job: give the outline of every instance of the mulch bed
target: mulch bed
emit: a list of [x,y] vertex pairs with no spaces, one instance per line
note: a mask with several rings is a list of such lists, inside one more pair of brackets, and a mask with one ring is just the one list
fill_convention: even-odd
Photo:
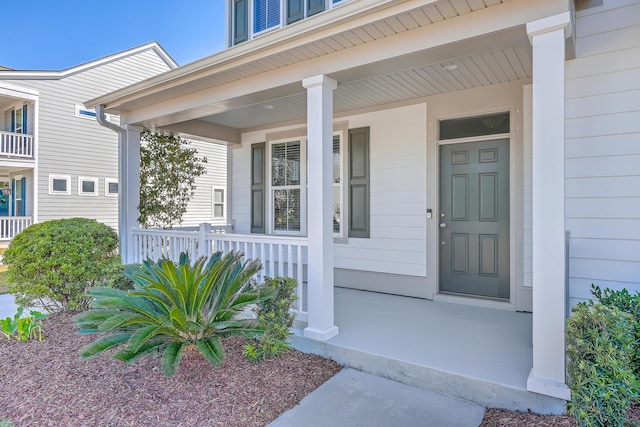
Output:
[[305,396],[340,371],[341,366],[333,361],[293,350],[279,357],[257,364],[247,361],[242,354],[243,339],[238,337],[226,338],[223,343],[227,356],[221,368],[215,368],[203,359],[183,360],[175,377],[165,378],[161,372],[159,358],[145,357],[128,366],[103,354],[83,362],[78,355],[78,349],[95,339],[98,335],[79,335],[69,314],[55,314],[44,321],[45,340],[41,341],[19,342],[0,339],[0,417],[4,417],[16,426],[194,426],[264,426],[295,405]]
[[503,409],[490,408],[486,410],[485,415],[480,427],[577,427],[578,423],[574,418],[566,415],[561,416],[547,415],[540,415],[529,412],[508,411]]

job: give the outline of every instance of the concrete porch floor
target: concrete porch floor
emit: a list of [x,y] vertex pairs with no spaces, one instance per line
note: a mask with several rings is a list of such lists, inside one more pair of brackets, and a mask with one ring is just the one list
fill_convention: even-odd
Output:
[[335,321],[340,334],[324,343],[301,337],[302,329],[298,329],[292,343],[297,349],[329,357],[346,366],[442,394],[464,399],[486,406],[520,410],[530,409],[540,413],[563,413],[565,401],[525,391],[527,379],[532,366],[531,314],[505,311],[341,288],[335,288]]

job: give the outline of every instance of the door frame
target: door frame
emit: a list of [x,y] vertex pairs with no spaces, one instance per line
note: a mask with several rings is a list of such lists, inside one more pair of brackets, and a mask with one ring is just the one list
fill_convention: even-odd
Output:
[[[522,188],[521,170],[522,162],[517,159],[522,156],[521,143],[517,143],[517,137],[521,135],[521,126],[518,126],[520,110],[516,110],[513,105],[461,112],[455,114],[434,116],[432,120],[428,120],[434,146],[431,151],[433,156],[431,163],[433,170],[430,176],[434,179],[433,196],[433,217],[426,221],[431,221],[431,248],[427,248],[427,255],[434,261],[429,264],[434,272],[432,282],[433,300],[514,311],[518,308],[519,288],[522,284],[522,224],[521,191],[516,191]],[[509,208],[510,216],[509,235],[510,297],[508,301],[500,301],[485,297],[445,294],[440,294],[439,289],[439,276],[440,254],[439,241],[440,183],[440,146],[445,145],[485,141],[496,139],[509,139]],[[510,133],[497,134],[485,136],[447,140],[443,141],[439,140],[438,126],[441,120],[464,118],[468,117],[509,111],[510,121]]]

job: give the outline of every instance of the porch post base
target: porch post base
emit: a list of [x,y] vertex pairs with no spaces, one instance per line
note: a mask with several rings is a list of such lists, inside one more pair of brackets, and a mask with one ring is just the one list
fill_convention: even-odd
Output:
[[319,329],[308,327],[304,329],[303,334],[304,337],[320,341],[326,341],[330,339],[338,334],[338,326],[332,326],[325,329]]
[[527,380],[527,390],[533,392],[569,401],[571,399],[570,390],[566,384],[547,379],[533,376],[533,370],[532,369]]

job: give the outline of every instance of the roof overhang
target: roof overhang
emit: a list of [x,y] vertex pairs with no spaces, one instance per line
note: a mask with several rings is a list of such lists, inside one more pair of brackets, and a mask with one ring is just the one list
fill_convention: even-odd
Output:
[[[87,108],[103,104],[108,112],[121,115],[121,122],[153,128],[162,128],[196,137],[237,142],[241,131],[263,125],[298,120],[306,115],[305,92],[300,82],[305,78],[324,73],[340,83],[335,95],[334,111],[339,112],[400,101],[507,81],[531,78],[531,50],[525,27],[527,22],[568,11],[572,6],[571,0],[494,0],[459,2],[452,0],[359,0],[268,34],[259,38],[147,80],[86,102]],[[457,70],[449,72],[442,68],[448,64],[455,64]],[[460,7],[461,2],[467,5],[467,11]]]

